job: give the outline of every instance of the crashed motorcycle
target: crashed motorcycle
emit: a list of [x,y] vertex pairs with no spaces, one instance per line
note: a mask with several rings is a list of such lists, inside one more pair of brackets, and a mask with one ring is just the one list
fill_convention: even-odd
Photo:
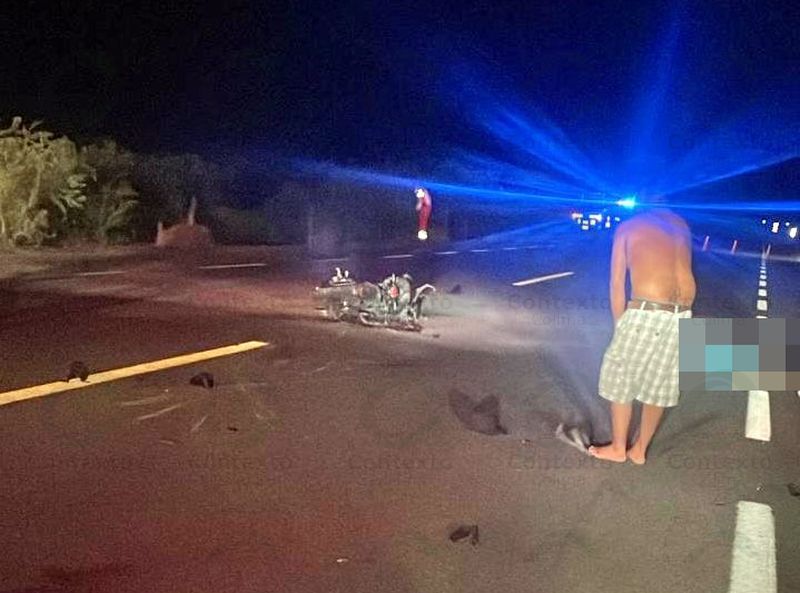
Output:
[[425,298],[436,291],[430,283],[414,288],[412,277],[408,273],[401,276],[393,274],[378,283],[358,282],[350,276],[349,272],[336,267],[336,273],[324,284],[314,289],[314,300],[316,306],[329,320],[355,322],[374,327],[386,327],[420,332],[421,309]]

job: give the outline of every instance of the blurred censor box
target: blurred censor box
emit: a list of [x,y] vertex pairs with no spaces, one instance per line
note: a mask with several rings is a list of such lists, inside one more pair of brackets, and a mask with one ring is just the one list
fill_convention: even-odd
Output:
[[775,391],[791,391],[800,390],[800,319],[714,318],[679,319],[679,385],[682,392],[748,391],[752,390]]

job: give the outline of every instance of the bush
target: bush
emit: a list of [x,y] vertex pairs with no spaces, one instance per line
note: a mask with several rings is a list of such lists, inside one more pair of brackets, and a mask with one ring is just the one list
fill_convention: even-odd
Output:
[[0,244],[7,246],[22,245],[40,245],[47,239],[55,237],[52,221],[54,214],[60,214],[62,219],[66,219],[70,211],[82,208],[86,200],[85,191],[87,175],[81,168],[75,144],[64,137],[55,139],[52,133],[37,129],[41,122],[35,122],[28,127],[24,125],[21,117],[15,117],[10,127],[0,131]]
[[85,238],[103,243],[116,243],[129,241],[135,238],[132,223],[134,213],[138,205],[138,193],[134,188],[131,180],[134,163],[134,154],[121,148],[112,140],[105,140],[100,143],[83,147],[80,154],[82,166],[91,173],[91,178],[87,185],[86,192],[87,198],[85,206],[75,224],[79,235]]

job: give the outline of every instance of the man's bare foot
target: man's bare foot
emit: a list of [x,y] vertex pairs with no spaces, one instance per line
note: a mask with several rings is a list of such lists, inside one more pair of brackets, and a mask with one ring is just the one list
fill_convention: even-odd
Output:
[[646,460],[646,455],[644,451],[638,446],[635,443],[627,452],[627,458],[632,462],[637,465],[641,465],[645,464]]
[[600,459],[620,463],[624,462],[626,459],[626,454],[624,449],[615,448],[613,445],[607,445],[605,446],[590,446],[588,449],[589,453],[594,457]]

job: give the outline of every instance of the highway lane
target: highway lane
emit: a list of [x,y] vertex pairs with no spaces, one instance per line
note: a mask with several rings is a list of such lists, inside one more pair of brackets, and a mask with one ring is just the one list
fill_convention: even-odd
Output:
[[[219,380],[212,393],[187,384],[194,367],[167,371],[0,409],[3,487],[0,526],[9,553],[0,562],[0,590],[221,591],[575,591],[590,585],[594,591],[724,591],[729,577],[738,500],[768,503],[775,514],[779,590],[800,587],[800,575],[793,562],[800,537],[796,500],[788,495],[785,483],[796,478],[800,401],[773,400],[773,441],[761,444],[744,439],[745,398],[738,393],[688,397],[667,416],[644,469],[595,463],[552,438],[557,421],[579,423],[600,440],[608,435],[608,416],[593,390],[600,357],[612,330],[606,304],[608,238],[594,235],[579,243],[506,251],[496,245],[473,245],[457,254],[415,253],[413,258],[384,259],[382,253],[353,259],[352,270],[367,279],[404,270],[443,289],[421,336],[374,331],[282,314],[266,304],[285,292],[305,303],[301,287],[327,275],[330,263],[289,262],[269,267],[204,269],[177,265],[153,273],[83,277],[69,281],[69,316],[52,317],[64,304],[47,283],[13,287],[20,306],[31,290],[44,299],[38,314],[2,328],[4,385],[17,387],[49,380],[74,356],[105,369],[252,339],[270,341],[274,348],[204,364]],[[758,260],[698,253],[698,316],[754,316]],[[464,431],[447,408],[447,393],[454,388],[476,396],[498,394],[510,436],[493,438]],[[448,542],[448,527],[461,521],[481,524],[482,543],[475,549]],[[512,282],[566,271],[575,274],[519,288]],[[798,272],[788,265],[777,273],[790,285]],[[202,265],[248,263],[210,257]],[[458,283],[461,294],[446,294]]]

